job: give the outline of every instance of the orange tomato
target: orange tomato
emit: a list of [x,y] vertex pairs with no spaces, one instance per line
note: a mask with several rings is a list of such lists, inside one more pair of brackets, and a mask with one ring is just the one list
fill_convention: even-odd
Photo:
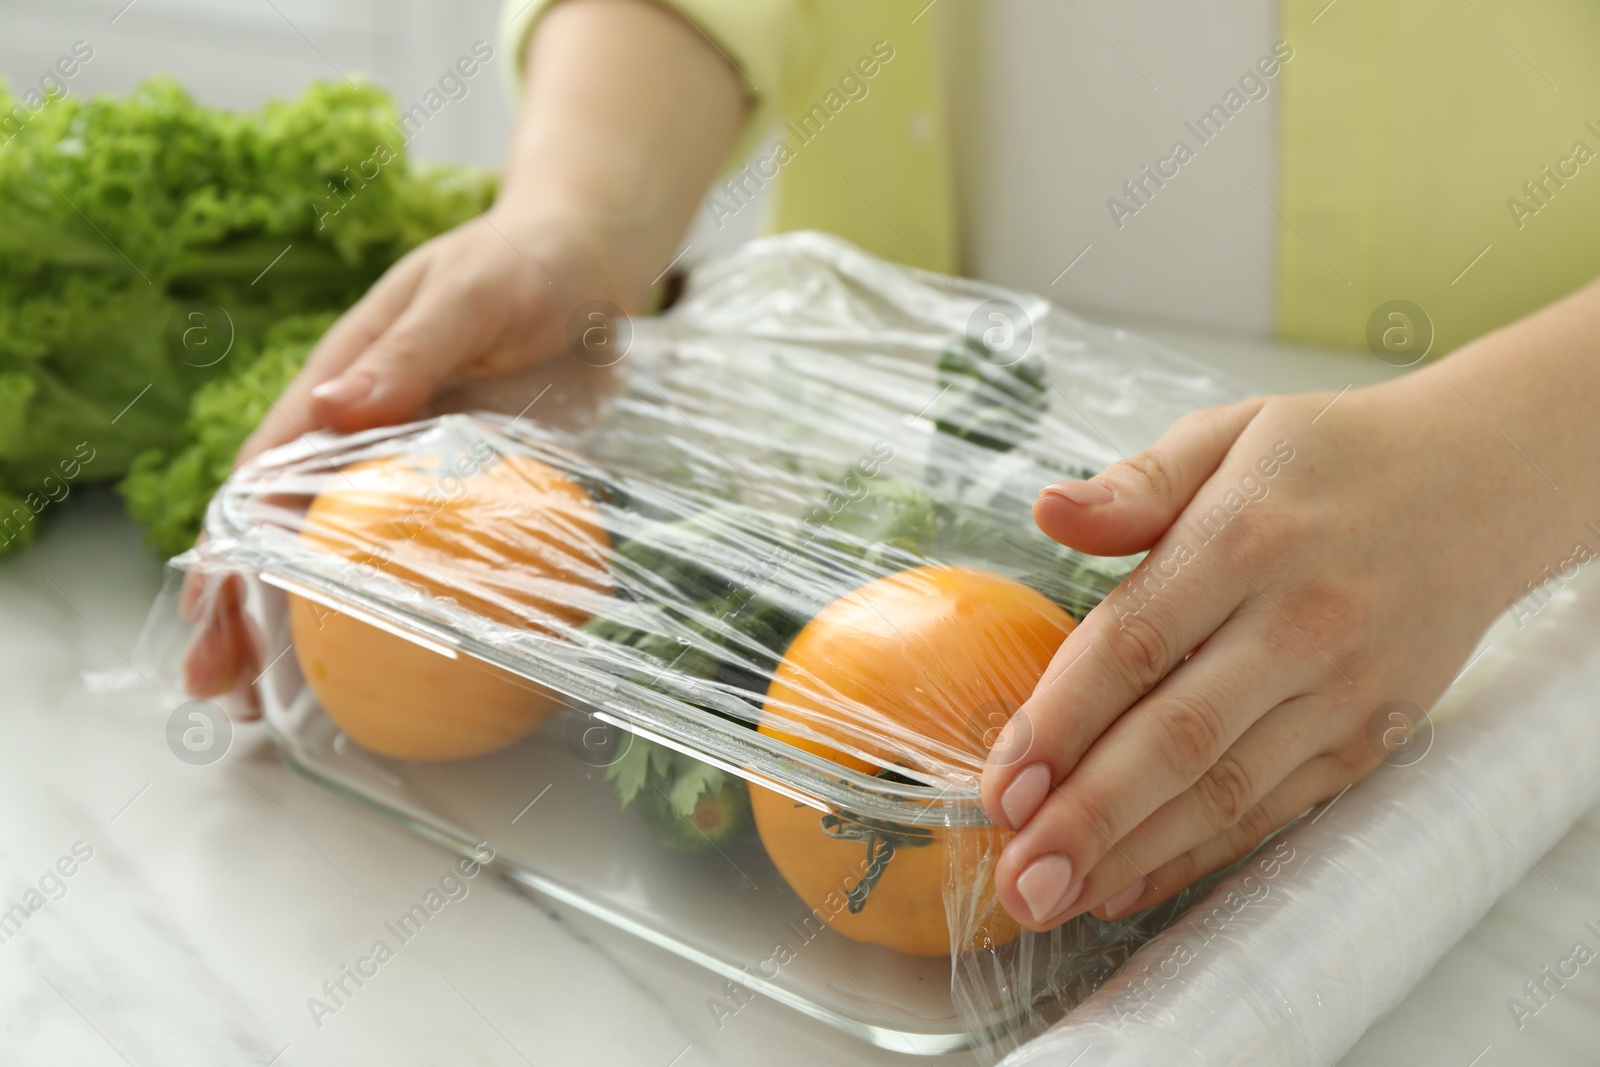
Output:
[[[550,465],[523,455],[496,456],[486,448],[465,457],[393,456],[355,464],[331,478],[309,507],[300,537],[324,550],[420,586],[433,596],[451,598],[476,614],[506,625],[552,633],[588,620],[584,601],[609,595],[612,585],[607,566],[610,546],[597,506],[584,490]],[[349,737],[371,750],[406,759],[443,760],[475,756],[513,744],[535,730],[562,705],[556,694],[467,655],[452,659],[362,621],[291,595],[289,599],[290,634],[301,671],[322,707]]]
[[[776,722],[780,717],[842,739],[839,721],[846,716],[884,735],[897,731],[925,739],[931,750],[967,757],[979,767],[999,727],[1032,690],[1074,622],[1068,614],[1035,590],[1001,576],[971,568],[921,567],[876,580],[828,605],[797,635],[773,674],[760,731],[855,770],[873,774],[875,765],[827,745],[785,732]],[[751,786],[751,800],[758,833],[776,868],[817,917],[846,937],[925,957],[1006,944],[1021,932],[994,895],[989,875],[1007,835],[994,826],[938,830],[873,822],[842,812],[825,813],[759,786]],[[947,915],[951,904],[963,917],[957,925],[963,945],[955,945]],[[887,745],[867,748],[887,763],[894,757]]]

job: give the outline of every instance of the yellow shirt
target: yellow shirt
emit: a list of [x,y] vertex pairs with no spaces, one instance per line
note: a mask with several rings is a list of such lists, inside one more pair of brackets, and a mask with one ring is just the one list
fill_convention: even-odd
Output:
[[[672,0],[675,6],[739,69],[754,105],[727,177],[712,191],[711,215],[720,222],[743,207],[759,187],[771,184],[768,230],[818,229],[837,233],[881,257],[946,273],[956,270],[952,184],[934,44],[934,17],[920,0]],[[501,38],[509,68],[519,72],[529,29],[553,0],[507,0]]]

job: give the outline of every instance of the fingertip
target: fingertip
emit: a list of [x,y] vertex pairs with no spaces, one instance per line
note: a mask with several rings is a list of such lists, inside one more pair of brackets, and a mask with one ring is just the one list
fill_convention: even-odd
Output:
[[1013,884],[1017,907],[1014,917],[1024,921],[1034,930],[1047,929],[1057,924],[1059,915],[1071,908],[1081,897],[1084,887],[1084,879],[1074,877],[1075,871],[1072,862],[1064,855],[1051,853],[1033,859],[1016,877]]
[[1064,545],[1097,555],[1120,555],[1127,551],[1138,551],[1148,545],[1141,545],[1125,550],[1126,531],[1117,528],[1116,518],[1122,511],[1114,497],[1101,504],[1083,505],[1058,491],[1054,484],[1042,491],[1032,506],[1033,518],[1039,529],[1052,539]]
[[1060,498],[1071,504],[1084,508],[1098,507],[1111,503],[1117,498],[1117,492],[1114,486],[1092,480],[1066,479],[1045,486],[1041,493],[1041,499],[1047,496]]
[[183,666],[183,688],[190,697],[200,699],[215,697],[230,690],[236,684],[240,671],[240,656],[229,632],[213,630],[199,633],[186,653]]
[[243,686],[234,708],[235,717],[240,721],[249,722],[259,720],[262,716],[262,710],[259,698],[254,686]]
[[1052,539],[1071,548],[1096,556],[1121,556],[1150,549],[1168,529],[1175,515],[1138,486],[1118,485],[1113,481],[1115,469],[1092,481],[1068,480],[1053,483],[1043,488],[1033,504],[1033,518],[1040,530]]
[[310,395],[313,400],[313,414],[317,413],[318,407],[333,409],[353,406],[359,403],[371,393],[376,383],[375,377],[369,372],[361,370],[352,370],[317,385],[310,390]]
[[1086,509],[1047,487],[1041,491],[1032,506],[1032,512],[1035,522],[1043,532],[1059,540],[1061,535],[1076,526]]
[[381,401],[381,396],[376,396],[380,387],[380,378],[368,370],[352,368],[337,377],[321,383],[311,389],[308,395],[308,406],[313,421],[316,426],[343,432],[369,428],[376,421],[368,414],[375,399]]
[[341,433],[354,432],[409,419],[426,401],[432,390],[425,385],[396,376],[358,369],[316,387],[310,394],[310,409],[316,425]]
[[[199,609],[206,596],[206,579],[201,573],[192,570],[185,574],[179,597],[179,615],[185,622],[194,623],[200,621],[201,614]],[[204,542],[204,534],[197,540],[196,547]]]

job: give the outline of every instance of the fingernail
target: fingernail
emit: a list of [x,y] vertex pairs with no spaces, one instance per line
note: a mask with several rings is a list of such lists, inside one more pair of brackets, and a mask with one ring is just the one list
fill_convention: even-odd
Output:
[[1017,879],[1017,889],[1028,909],[1033,922],[1041,923],[1071,904],[1082,893],[1083,880],[1072,882],[1072,865],[1066,857],[1058,854],[1051,854],[1035,859]]
[[1143,895],[1147,885],[1146,880],[1141,877],[1132,884],[1106,901],[1104,909],[1108,918],[1118,918],[1131,909]]
[[1004,791],[1001,796],[1001,807],[1012,830],[1018,829],[1030,819],[1042,803],[1051,785],[1051,772],[1046,764],[1035,763],[1024,769]]
[[1116,496],[1115,489],[1096,482],[1072,479],[1068,479],[1046,486],[1041,492],[1060,496],[1077,505],[1088,507],[1104,505],[1114,500]]
[[365,398],[374,390],[375,378],[370,373],[358,371],[329,380],[318,385],[311,390],[311,397],[340,406],[353,404]]

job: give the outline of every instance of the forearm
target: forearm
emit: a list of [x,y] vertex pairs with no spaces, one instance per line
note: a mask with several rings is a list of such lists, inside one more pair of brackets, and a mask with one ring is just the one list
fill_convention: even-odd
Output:
[[524,56],[525,81],[519,115],[504,169],[500,209],[527,216],[571,215],[601,223],[624,240],[629,254],[652,276],[666,263],[738,135],[748,105],[738,74],[693,25],[665,7],[645,0],[567,0],[552,7],[537,24]]
[[1480,512],[1471,520],[1495,530],[1495,557],[1482,561],[1507,602],[1525,594],[1528,580],[1537,583],[1546,564],[1555,571],[1581,541],[1600,554],[1600,536],[1585,524],[1600,526],[1600,323],[1600,284],[1599,280],[1536,313],[1485,336],[1417,374],[1407,386],[1431,394],[1440,409],[1450,411],[1474,446],[1467,456],[1444,457],[1458,464],[1483,457],[1471,474],[1479,480]]

